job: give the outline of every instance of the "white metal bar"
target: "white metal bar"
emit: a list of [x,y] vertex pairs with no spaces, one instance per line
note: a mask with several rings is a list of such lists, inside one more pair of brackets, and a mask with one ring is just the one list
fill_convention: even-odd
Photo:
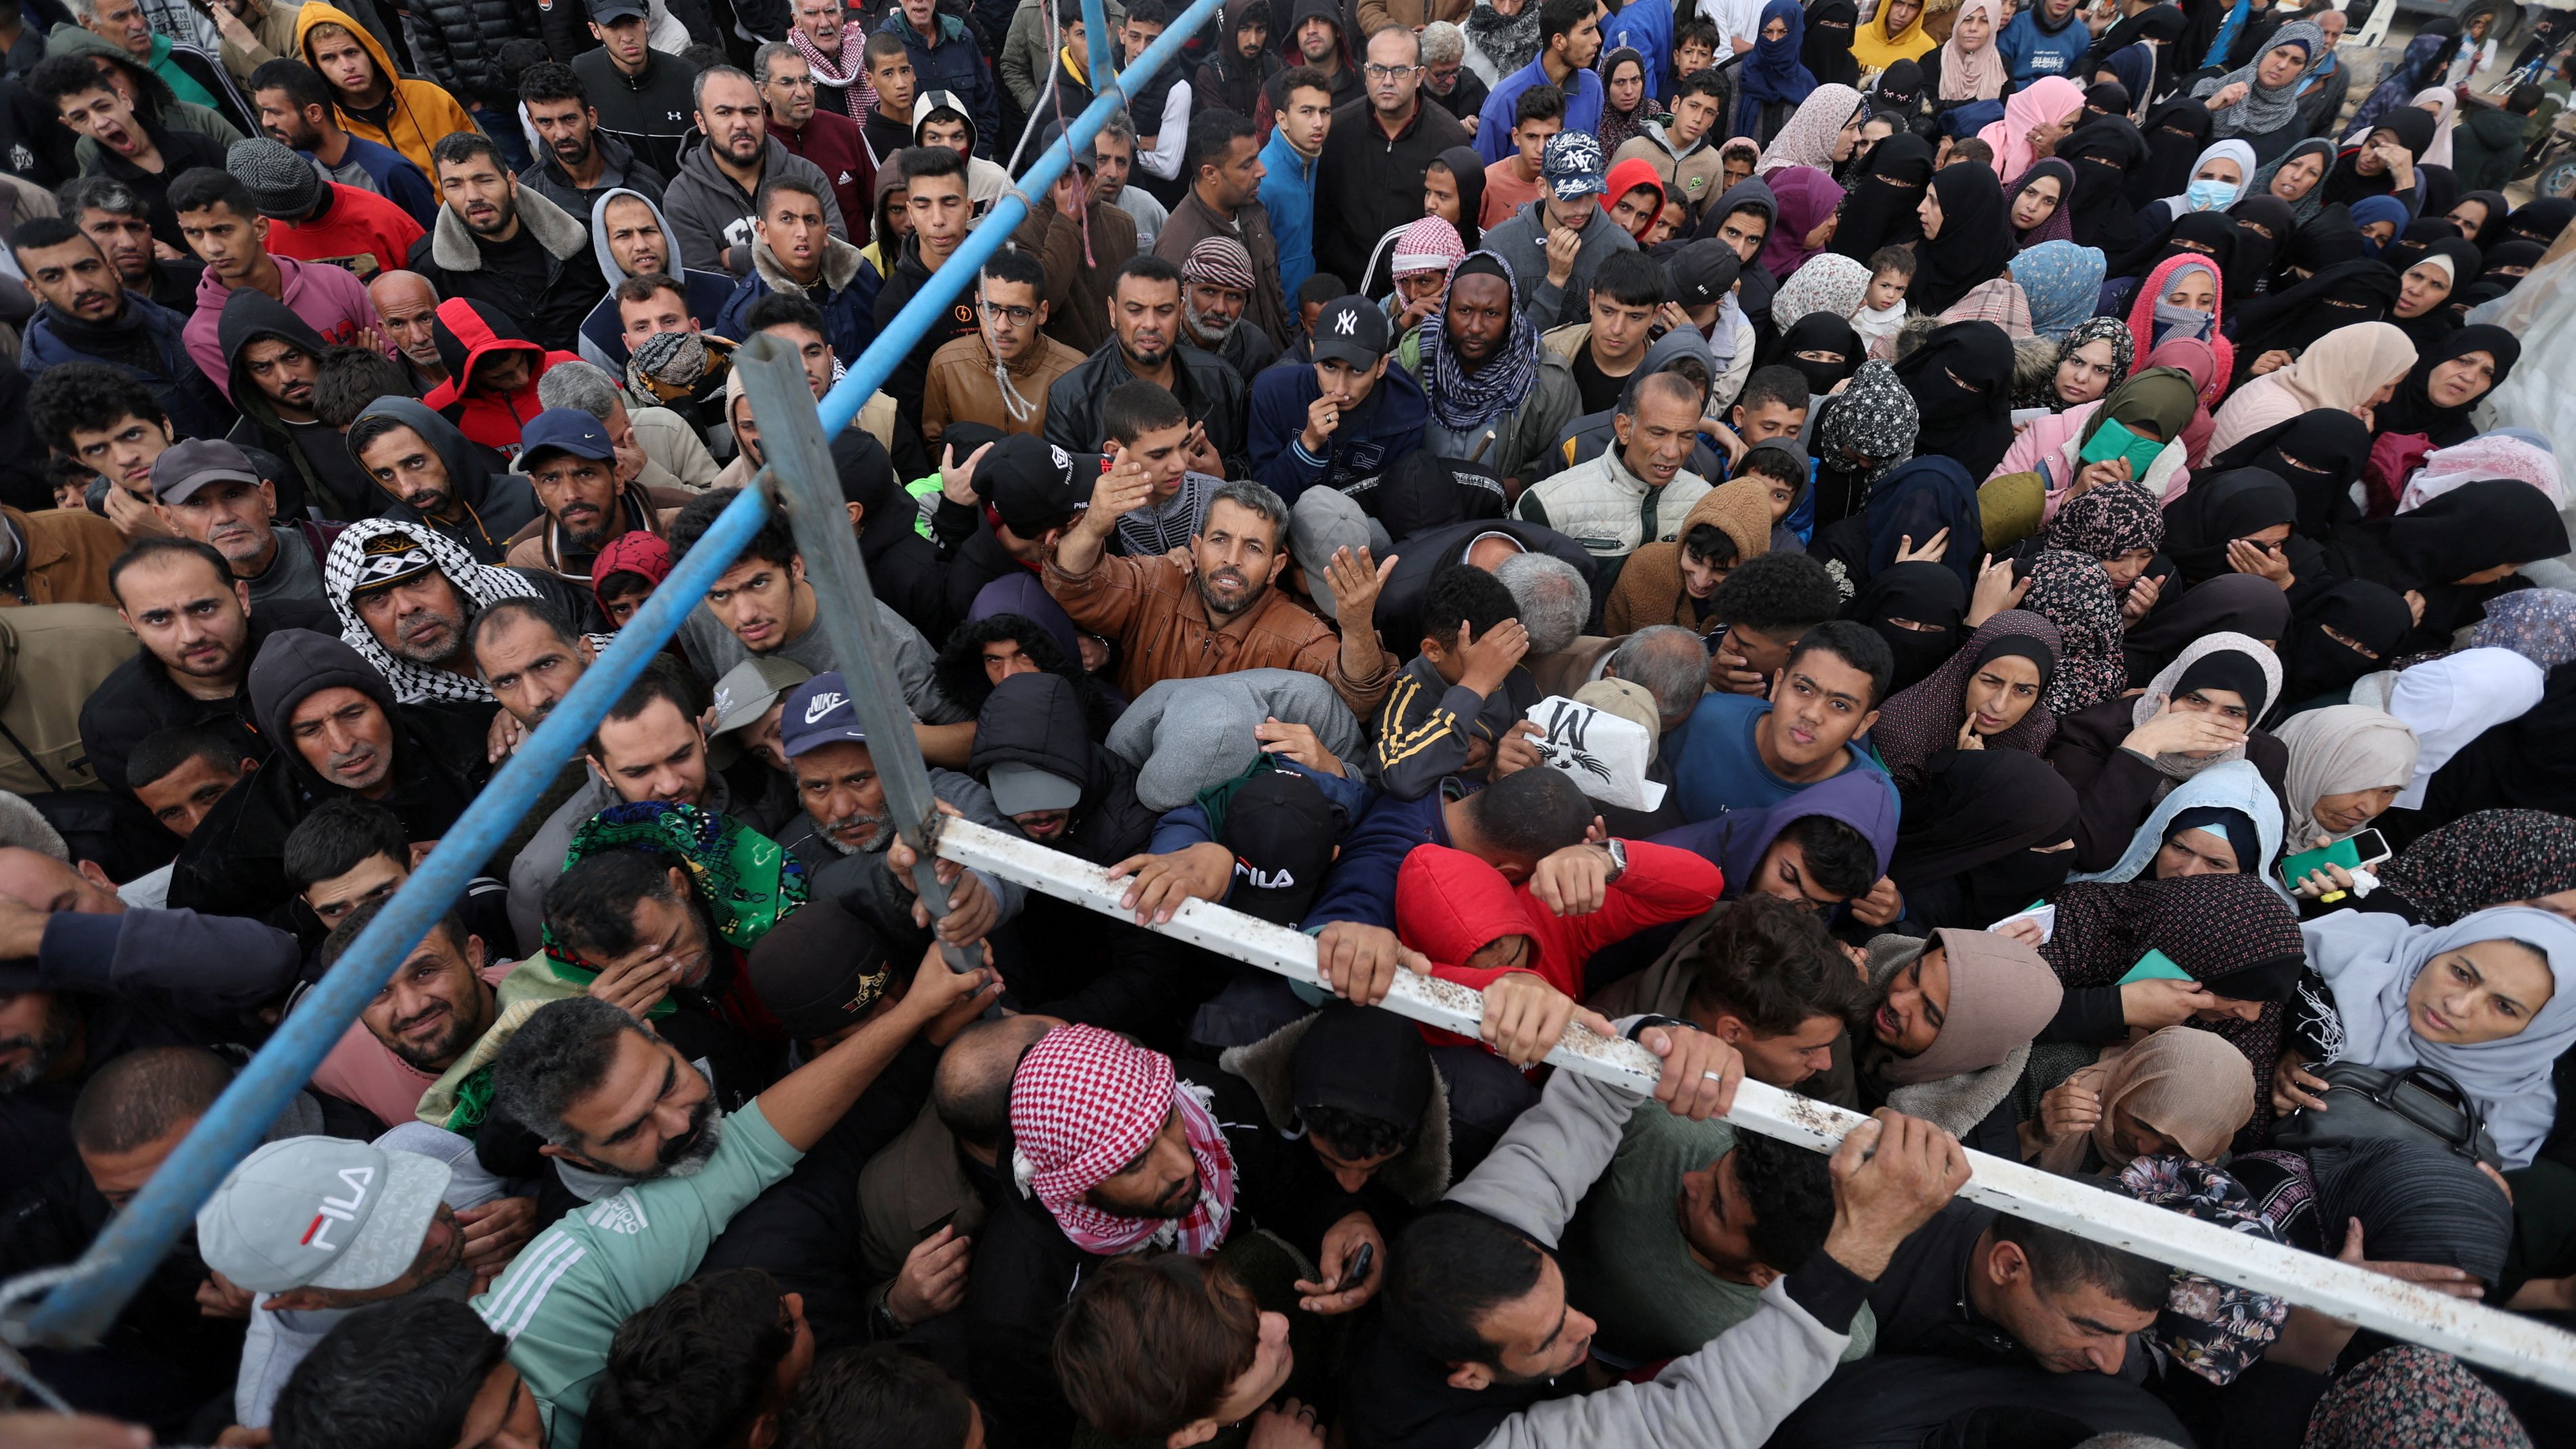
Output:
[[[2576,1336],[2531,1320],[2298,1250],[2233,1232],[2020,1163],[1970,1150],[1972,1177],[1962,1195],[1988,1206],[2241,1286],[2565,1391],[2576,1392]],[[940,855],[1121,920],[1133,918],[1117,904],[1126,887],[1085,861],[970,821],[949,819],[938,842]],[[1156,930],[1301,982],[1316,984],[1314,941],[1307,936],[1204,901],[1190,900]],[[1829,1152],[1861,1115],[1748,1079],[1726,1119],[1733,1125]],[[1548,1058],[1551,1064],[1650,1095],[1660,1063],[1634,1043],[1607,1040],[1575,1025]],[[1387,1009],[1436,1027],[1474,1036],[1481,1014],[1481,996],[1465,987],[1404,971],[1383,1004]]]

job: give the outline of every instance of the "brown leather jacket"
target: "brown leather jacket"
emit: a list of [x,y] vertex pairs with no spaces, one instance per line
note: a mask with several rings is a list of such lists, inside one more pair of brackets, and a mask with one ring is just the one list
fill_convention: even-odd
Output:
[[1014,234],[1015,243],[1039,258],[1046,278],[1050,315],[1044,329],[1047,335],[1087,356],[1112,334],[1108,313],[1106,280],[1138,253],[1136,221],[1114,204],[1088,206],[1089,257],[1085,256],[1085,229],[1049,204],[1034,207]]
[[125,539],[109,521],[84,509],[47,509],[31,513],[0,505],[0,514],[24,541],[23,576],[24,599],[16,588],[0,588],[0,605],[83,603],[117,607],[117,599],[108,585],[108,568],[125,547]]
[[925,445],[935,460],[945,431],[951,423],[976,423],[994,427],[1006,433],[1042,434],[1046,417],[1048,389],[1054,382],[1082,362],[1085,356],[1042,332],[1035,345],[1011,370],[1013,385],[1029,409],[1026,418],[1014,418],[994,374],[995,360],[981,333],[950,340],[934,353],[927,369],[919,427]]
[[1051,556],[1044,569],[1045,587],[1081,629],[1116,639],[1124,646],[1118,685],[1132,697],[1164,679],[1207,677],[1247,669],[1282,668],[1323,677],[1361,720],[1371,719],[1393,685],[1400,662],[1381,648],[1377,669],[1365,679],[1345,678],[1340,661],[1341,641],[1331,627],[1273,584],[1246,610],[1220,625],[1209,616],[1193,582],[1192,570],[1164,556],[1143,558],[1105,554],[1090,572],[1078,576],[1065,572]]

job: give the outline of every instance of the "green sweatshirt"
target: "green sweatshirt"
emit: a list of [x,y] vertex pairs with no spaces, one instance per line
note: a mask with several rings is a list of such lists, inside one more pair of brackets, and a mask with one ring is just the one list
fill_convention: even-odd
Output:
[[490,1326],[510,1340],[508,1356],[545,1413],[549,1445],[577,1446],[594,1382],[603,1370],[613,1335],[630,1315],[653,1303],[693,1275],[710,1244],[734,1215],[789,1172],[802,1157],[766,1122],[756,1101],[722,1120],[720,1145],[700,1173],[638,1183],[562,1218],[531,1240],[490,1290],[470,1302]]

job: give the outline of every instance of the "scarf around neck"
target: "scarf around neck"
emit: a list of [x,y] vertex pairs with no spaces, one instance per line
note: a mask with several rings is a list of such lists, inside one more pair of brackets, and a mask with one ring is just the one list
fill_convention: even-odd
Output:
[[810,66],[817,84],[838,87],[846,87],[866,81],[864,54],[868,33],[859,25],[844,25],[838,56],[827,57],[803,30],[790,27],[789,41]]
[[[1540,337],[1525,308],[1514,303],[1508,338],[1483,367],[1471,374],[1447,341],[1444,308],[1425,319],[1421,332],[1421,349],[1429,380],[1429,407],[1435,422],[1454,432],[1483,426],[1501,414],[1522,404],[1534,386],[1539,367]],[[1462,260],[1452,274],[1452,288],[1474,269],[1499,275],[1516,290],[1516,281],[1509,263],[1493,251],[1479,251]]]

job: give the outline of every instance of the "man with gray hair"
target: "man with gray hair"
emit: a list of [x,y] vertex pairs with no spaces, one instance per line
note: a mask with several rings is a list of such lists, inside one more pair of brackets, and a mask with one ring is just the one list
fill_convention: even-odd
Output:
[[[540,375],[536,392],[542,408],[573,408],[589,414],[600,422],[617,450],[617,472],[620,482],[636,484],[655,494],[656,507],[678,507],[711,485],[721,470],[694,429],[677,413],[665,407],[628,408],[621,390],[604,370],[587,361],[559,362]],[[665,490],[677,491],[680,496],[663,498]]]
[[194,311],[196,287],[204,266],[193,257],[174,261],[159,260],[152,241],[149,209],[133,189],[113,177],[92,174],[67,181],[58,193],[60,214],[97,242],[126,289],[184,316]]
[[761,46],[754,56],[754,78],[766,108],[768,134],[793,155],[809,161],[823,173],[843,218],[870,216],[877,171],[857,123],[846,115],[818,105],[817,83],[812,64],[794,43],[776,40]]
[[1419,33],[1423,94],[1451,114],[1472,137],[1478,126],[1479,117],[1490,92],[1486,81],[1465,64],[1466,37],[1459,25],[1447,20],[1434,20]]
[[1708,656],[1703,640],[1691,631],[1675,625],[1658,625],[1639,630],[1622,641],[1603,665],[1601,677],[1623,679],[1643,686],[1654,698],[1662,729],[1659,759],[1679,759],[1678,742],[1707,685]]
[[1540,551],[1514,553],[1493,566],[1494,575],[1516,599],[1519,619],[1528,633],[1530,655],[1552,655],[1573,646],[1592,613],[1591,589],[1582,572],[1565,560]]
[[1135,164],[1137,137],[1131,117],[1123,110],[1113,113],[1094,138],[1097,166],[1091,185],[1093,202],[1117,206],[1136,222],[1138,253],[1150,253],[1168,218],[1168,210],[1161,201],[1140,188],[1128,186]]

